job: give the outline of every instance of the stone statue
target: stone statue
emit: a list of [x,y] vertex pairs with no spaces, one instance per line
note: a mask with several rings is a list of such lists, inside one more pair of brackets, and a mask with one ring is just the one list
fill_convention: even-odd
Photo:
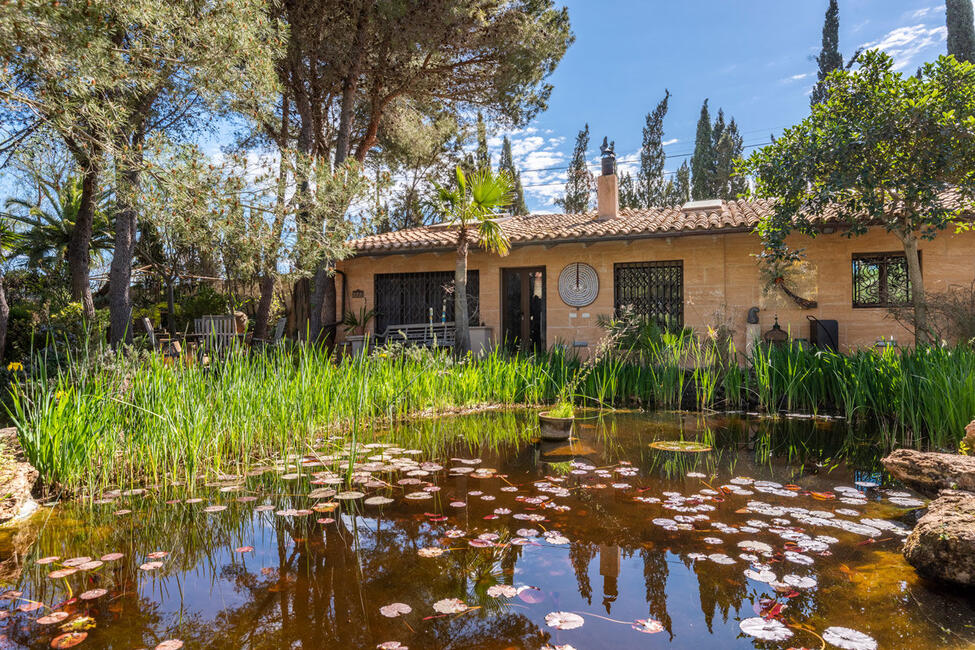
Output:
[[603,175],[615,174],[615,141],[609,142],[607,137],[604,137],[603,143],[600,147],[601,157],[601,171]]

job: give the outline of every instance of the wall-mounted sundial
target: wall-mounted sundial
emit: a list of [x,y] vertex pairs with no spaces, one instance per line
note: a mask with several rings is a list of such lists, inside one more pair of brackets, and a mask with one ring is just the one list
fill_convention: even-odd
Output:
[[597,272],[593,267],[585,263],[576,262],[568,265],[562,270],[559,276],[559,295],[565,304],[572,307],[584,307],[592,303],[597,297],[599,285]]

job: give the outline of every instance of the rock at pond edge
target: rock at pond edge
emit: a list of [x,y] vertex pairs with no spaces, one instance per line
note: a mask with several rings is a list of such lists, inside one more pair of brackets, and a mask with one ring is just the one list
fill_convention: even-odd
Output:
[[920,520],[906,541],[903,552],[906,559],[923,577],[967,586],[975,586],[975,493],[950,490],[943,490],[938,498],[929,505],[927,512]]
[[909,449],[898,449],[883,459],[882,464],[891,475],[909,487],[929,497],[935,497],[941,489],[962,490],[975,492],[975,456],[918,451]]

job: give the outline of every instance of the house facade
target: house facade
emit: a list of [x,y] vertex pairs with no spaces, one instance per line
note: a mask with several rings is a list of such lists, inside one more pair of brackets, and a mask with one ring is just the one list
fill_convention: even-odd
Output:
[[[776,324],[794,339],[812,339],[842,350],[886,344],[910,345],[914,334],[889,316],[889,308],[910,301],[906,266],[900,240],[878,227],[858,237],[846,237],[844,225],[828,215],[817,223],[821,234],[814,238],[795,236],[789,245],[805,249],[805,261],[786,279],[785,289],[768,286],[755,256],[762,250],[754,227],[773,205],[768,201],[699,201],[680,207],[618,210],[615,173],[598,177],[598,207],[594,213],[513,216],[497,219],[512,243],[510,253],[503,257],[472,247],[468,262],[468,289],[472,325],[483,325],[494,345],[547,348],[557,344],[574,348],[584,357],[605,333],[596,320],[627,306],[664,324],[688,326],[700,333],[719,326],[732,330],[739,351]],[[457,232],[448,226],[429,226],[362,238],[352,243],[356,254],[339,265],[345,310],[356,312],[363,307],[377,312],[367,331],[380,338],[398,325],[454,321],[452,287]],[[953,286],[969,286],[975,278],[975,233],[946,230],[938,238],[921,243],[922,270],[928,292],[944,291]]]

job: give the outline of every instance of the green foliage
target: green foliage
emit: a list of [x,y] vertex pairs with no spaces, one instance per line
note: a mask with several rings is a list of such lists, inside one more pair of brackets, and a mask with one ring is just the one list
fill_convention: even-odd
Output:
[[514,215],[525,215],[529,213],[529,210],[525,200],[523,187],[521,181],[520,174],[515,165],[512,154],[510,136],[504,135],[499,164],[499,170],[507,173],[512,180],[513,184],[512,201],[508,212]]
[[564,195],[555,202],[567,213],[584,213],[590,209],[594,190],[594,178],[588,166],[587,157],[590,135],[588,123],[583,130],[578,133],[567,173],[567,180]]
[[575,415],[575,406],[570,402],[560,401],[548,409],[547,414],[549,417],[558,418],[573,418]]
[[972,0],[946,0],[947,53],[954,56],[957,60],[975,64],[975,13],[973,9]]
[[371,309],[367,309],[364,304],[357,312],[353,311],[347,311],[344,315],[342,320],[343,330],[348,334],[363,335],[369,322],[375,317],[375,310]]
[[275,349],[261,355],[235,354],[209,367],[167,365],[159,356],[96,356],[53,361],[35,356],[28,373],[20,373],[12,395],[11,416],[28,459],[40,470],[46,484],[98,493],[107,488],[144,482],[187,483],[222,472],[238,474],[267,459],[303,453],[327,432],[347,431],[352,424],[380,426],[413,414],[488,403],[517,404],[572,403],[559,397],[567,378],[582,377],[573,391],[576,403],[635,405],[658,409],[759,407],[767,412],[837,413],[875,433],[870,442],[883,448],[904,445],[957,449],[965,425],[975,416],[975,352],[972,348],[868,351],[845,355],[791,345],[758,349],[750,370],[725,362],[709,336],[703,340],[686,333],[663,335],[659,343],[649,343],[639,358],[607,355],[584,372],[580,361],[559,349],[540,356],[507,356],[498,350],[480,359],[455,359],[443,352],[393,346],[339,361],[315,348]]
[[[202,284],[192,293],[182,296],[177,304],[177,321],[181,327],[192,324],[195,319],[206,315],[227,314],[230,308],[230,297],[218,291],[208,284]],[[158,321],[153,322],[158,326]]]
[[[63,183],[34,174],[33,179],[35,187],[29,189],[38,193],[39,201],[31,201],[20,198],[9,198],[5,203],[6,212],[4,216],[12,220],[19,230],[14,250],[15,254],[25,256],[29,265],[40,267],[56,276],[60,276],[68,256],[68,247],[74,232],[82,195],[82,179],[76,176],[69,176]],[[95,199],[90,250],[95,262],[103,262],[106,254],[113,246],[114,233],[109,208],[110,193],[106,191],[100,193]]]
[[640,167],[637,178],[636,187],[636,194],[638,198],[638,207],[656,207],[666,204],[666,184],[664,178],[664,166],[667,158],[662,145],[663,133],[663,122],[667,113],[670,95],[669,90],[665,90],[665,96],[651,112],[646,115],[642,144],[640,151]]
[[690,168],[686,159],[681,165],[676,174],[674,183],[669,200],[669,205],[680,206],[690,201],[691,192],[690,173]]
[[619,177],[619,208],[637,208],[641,207],[640,198],[636,190],[632,176],[629,172],[623,172]]
[[843,67],[843,58],[839,51],[839,33],[838,4],[837,0],[829,0],[829,5],[826,11],[822,33],[822,49],[816,59],[818,66],[817,77],[818,81],[813,88],[810,101],[813,106],[822,103],[826,97],[824,82],[830,73]]
[[902,240],[909,268],[920,343],[927,340],[923,282],[917,248],[919,239],[930,239],[955,221],[975,197],[975,66],[945,56],[923,66],[917,75],[907,76],[894,71],[893,59],[881,52],[869,51],[860,56],[861,67],[857,71],[835,70],[825,80],[826,101],[813,106],[811,115],[767,147],[753,154],[740,171],[754,175],[757,195],[777,199],[774,211],[759,224],[758,231],[766,248],[763,258],[766,264],[799,259],[802,251],[791,250],[786,238],[794,231],[813,236],[818,233],[815,220],[829,210],[850,227],[849,235],[861,235],[872,225],[880,225]]
[[712,191],[713,183],[713,173],[715,161],[712,138],[712,128],[707,98],[702,106],[697,126],[694,151],[690,163],[692,175],[691,184],[691,199],[696,200],[702,200],[714,198]]

